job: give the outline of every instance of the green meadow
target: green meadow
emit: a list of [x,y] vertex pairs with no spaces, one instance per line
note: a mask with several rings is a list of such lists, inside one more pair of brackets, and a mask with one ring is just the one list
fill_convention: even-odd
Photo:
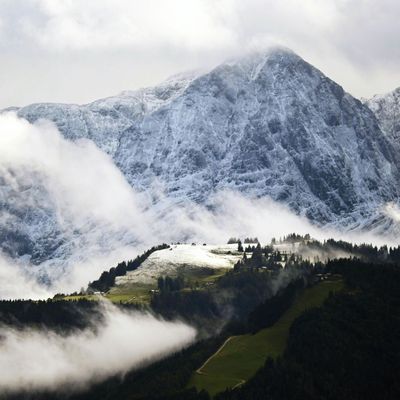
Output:
[[331,292],[339,291],[344,287],[341,278],[334,277],[304,290],[297,298],[294,303],[273,326],[262,330],[253,335],[249,334],[231,337],[225,343],[192,377],[189,386],[194,386],[199,390],[204,389],[213,395],[226,389],[235,387],[243,383],[253,376],[258,369],[262,367],[268,357],[276,358],[284,351],[288,337],[290,327],[296,318],[308,309],[320,306]]

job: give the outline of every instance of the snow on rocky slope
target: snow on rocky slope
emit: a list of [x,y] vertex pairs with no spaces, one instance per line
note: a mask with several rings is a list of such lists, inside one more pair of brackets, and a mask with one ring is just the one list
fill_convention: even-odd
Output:
[[232,268],[237,261],[242,258],[242,254],[237,252],[237,244],[229,245],[201,245],[180,244],[172,246],[168,249],[160,250],[153,253],[150,256],[137,270],[129,272],[124,276],[118,277],[116,283],[119,286],[131,283],[137,283],[154,284],[159,276],[176,274],[179,268],[190,266],[190,268],[213,268],[217,269],[222,268]]
[[400,87],[393,91],[383,95],[376,95],[370,99],[365,100],[365,104],[373,111],[378,121],[381,128],[386,135],[400,147]]
[[[388,201],[397,201],[399,194],[399,166],[398,155],[390,137],[383,134],[371,110],[293,52],[282,48],[229,61],[204,74],[176,76],[158,86],[124,93],[86,105],[36,104],[17,109],[18,116],[34,122],[44,118],[53,121],[67,140],[89,139],[110,156],[135,190],[150,193],[155,203],[161,187],[167,198],[176,203],[194,202],[206,205],[212,193],[227,189],[240,192],[249,197],[270,197],[289,206],[292,210],[320,225],[335,225],[345,229],[370,228],[385,230],[391,228],[392,223],[381,212]],[[28,211],[14,210],[14,217],[19,218],[21,230],[3,237],[3,243],[23,237],[27,253],[40,253],[40,260],[50,257],[66,242],[57,230],[57,221],[50,206],[45,213],[47,221],[55,221],[50,230],[44,227],[37,231],[39,221]],[[1,209],[13,208],[9,197],[3,196]],[[5,194],[8,187],[0,186],[0,190]],[[23,196],[22,192],[13,192],[13,196]],[[22,255],[24,250],[19,248],[18,255]]]

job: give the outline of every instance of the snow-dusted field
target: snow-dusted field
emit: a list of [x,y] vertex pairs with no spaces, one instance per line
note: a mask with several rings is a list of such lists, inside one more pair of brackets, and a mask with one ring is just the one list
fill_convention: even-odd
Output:
[[154,283],[159,276],[168,275],[174,275],[179,267],[187,266],[197,268],[231,268],[243,256],[237,252],[237,244],[227,245],[201,245],[181,244],[179,245],[172,245],[171,248],[154,252],[150,256],[137,270],[129,272],[124,276],[116,278],[116,285],[118,286],[130,283],[144,283],[149,284]]

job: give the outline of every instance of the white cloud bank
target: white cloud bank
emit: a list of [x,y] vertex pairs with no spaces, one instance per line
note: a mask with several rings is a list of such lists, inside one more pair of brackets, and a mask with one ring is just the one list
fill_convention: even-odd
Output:
[[98,326],[96,332],[88,330],[68,335],[63,335],[43,330],[26,329],[19,331],[8,328],[1,328],[0,355],[0,390],[2,394],[22,389],[27,392],[44,389],[54,390],[67,384],[69,393],[114,375],[121,374],[164,357],[185,347],[194,341],[196,333],[194,329],[180,322],[166,322],[147,314],[122,312],[112,305],[104,303],[104,322]]
[[[35,179],[39,179],[49,192],[49,196],[57,211],[57,216],[60,223],[71,221],[75,228],[83,229],[88,220],[120,225],[131,223],[139,224],[142,222],[137,201],[130,187],[120,171],[114,167],[112,160],[104,153],[98,149],[92,141],[83,139],[73,143],[66,140],[52,123],[45,121],[41,121],[33,125],[22,119],[18,119],[14,113],[7,113],[0,116],[0,171],[10,185],[17,189],[18,185],[18,171],[24,174],[30,174],[32,179],[31,184],[35,185]],[[125,208],[126,204],[130,204],[130,208]]]
[[254,48],[258,49],[273,44],[291,48],[341,84],[354,95],[368,97],[376,93],[392,90],[400,84],[400,49],[397,39],[400,35],[398,20],[400,8],[398,0],[282,0],[278,1],[268,0],[148,0],[100,0],[94,1],[66,0],[1,0],[0,5],[0,74],[9,78],[3,82],[0,108],[40,101],[85,102],[140,86],[155,84],[170,75],[189,69],[208,67]]
[[231,8],[232,2],[228,0],[193,0],[189,2],[184,0],[157,1],[151,0],[146,2],[138,1],[116,0],[110,1],[106,0],[88,1],[83,4],[79,1],[49,0],[36,0],[36,6],[46,23],[38,25],[37,20],[29,19],[24,27],[25,33],[43,46],[50,46],[57,49],[63,48],[84,49],[101,49],[113,47],[145,48],[149,46],[173,46],[200,49],[208,48],[211,42],[216,47],[225,46],[234,40],[231,31],[220,22],[226,6]]
[[[19,271],[24,270],[31,276],[37,274],[39,269],[59,278],[65,265],[57,265],[59,259],[68,257],[70,268],[64,277],[62,288],[71,289],[79,282],[84,285],[100,271],[118,260],[125,259],[135,253],[129,245],[151,242],[150,227],[142,211],[144,206],[109,157],[101,151],[89,140],[81,140],[75,143],[66,141],[53,125],[43,121],[33,126],[11,113],[0,116],[0,203],[2,207],[0,215],[0,230],[13,234],[22,232],[27,235],[30,243],[55,248],[54,259],[37,267],[33,267],[22,260],[14,269]],[[3,281],[0,285],[0,297],[25,297],[26,279],[15,284],[15,292],[11,293],[12,281]],[[9,262],[3,257],[0,266],[3,276],[10,273],[5,271]],[[41,293],[36,288],[32,293]],[[16,279],[18,274],[12,275]]]
[[42,299],[52,297],[52,291],[42,285],[40,285],[34,277],[30,277],[26,270],[14,260],[9,259],[5,256],[0,254],[0,299],[30,298],[31,299]]

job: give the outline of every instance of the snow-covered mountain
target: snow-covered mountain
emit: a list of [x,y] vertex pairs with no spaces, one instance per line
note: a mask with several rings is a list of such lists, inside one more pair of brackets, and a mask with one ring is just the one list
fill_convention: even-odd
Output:
[[[161,185],[167,197],[177,203],[192,201],[206,205],[212,194],[222,189],[236,190],[249,197],[270,197],[320,225],[338,225],[346,229],[381,227],[386,230],[390,224],[381,211],[385,203],[398,200],[400,176],[398,156],[390,137],[382,132],[372,111],[317,69],[289,50],[276,49],[229,61],[206,73],[176,76],[155,87],[132,91],[85,105],[51,104],[35,104],[15,110],[19,116],[33,122],[43,118],[53,121],[67,140],[75,141],[80,138],[90,139],[112,158],[131,186],[140,191],[154,192],[154,199]],[[63,244],[62,237],[51,241],[52,248],[46,249],[47,232],[45,228],[38,233],[41,239],[40,258],[48,256]],[[27,230],[35,230],[36,219],[29,213],[19,213],[15,213]],[[49,208],[45,213],[46,221],[55,220]],[[14,232],[15,240],[20,235],[30,237],[26,232]],[[57,223],[53,224],[51,234],[57,237]],[[13,205],[2,204],[3,209]],[[34,251],[28,246],[28,252]]]
[[383,132],[393,141],[397,144],[400,150],[400,87],[393,91],[383,95],[376,95],[370,99],[366,100],[365,103],[374,113]]

